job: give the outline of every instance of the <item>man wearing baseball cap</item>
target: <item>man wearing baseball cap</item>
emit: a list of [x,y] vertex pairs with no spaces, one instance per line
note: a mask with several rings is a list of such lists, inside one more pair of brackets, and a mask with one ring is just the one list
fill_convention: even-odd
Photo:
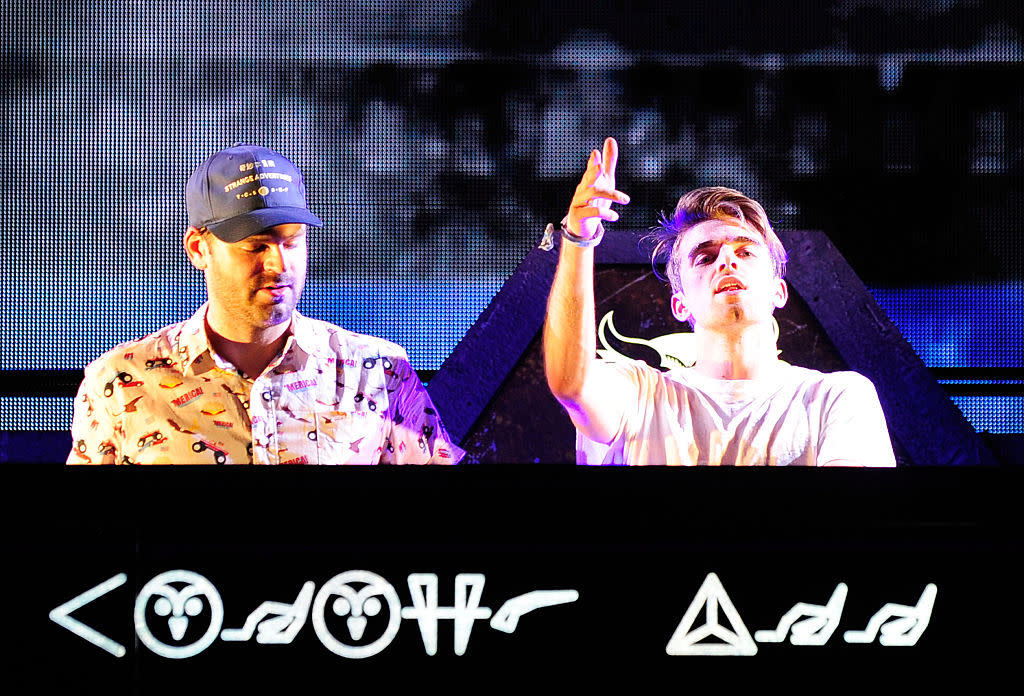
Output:
[[307,262],[307,228],[323,224],[308,208],[302,174],[286,157],[268,148],[238,144],[212,155],[195,170],[185,188],[189,224],[183,240],[188,260],[205,275],[209,300],[189,319],[139,340],[117,346],[89,365],[75,403],[69,464],[454,464],[465,454],[449,438],[430,399],[400,346],[382,339],[358,334],[301,315],[295,308],[304,286]]

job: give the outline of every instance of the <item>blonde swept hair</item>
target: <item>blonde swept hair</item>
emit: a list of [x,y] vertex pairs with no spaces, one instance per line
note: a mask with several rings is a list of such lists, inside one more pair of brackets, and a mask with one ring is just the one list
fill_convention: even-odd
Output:
[[667,253],[666,271],[674,293],[681,291],[680,280],[683,260],[679,251],[679,243],[689,229],[707,220],[734,220],[760,233],[768,249],[776,278],[784,278],[788,256],[786,250],[773,229],[764,208],[756,201],[736,190],[724,187],[705,187],[690,191],[681,197],[672,215],[667,217],[663,216],[652,235],[658,241],[652,253],[652,263],[656,264]]

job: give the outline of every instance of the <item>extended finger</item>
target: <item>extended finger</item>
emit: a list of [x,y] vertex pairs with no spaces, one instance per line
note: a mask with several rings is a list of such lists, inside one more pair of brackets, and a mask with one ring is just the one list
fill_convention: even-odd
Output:
[[582,187],[590,187],[602,172],[601,167],[600,155],[597,150],[593,150],[587,164],[587,168],[577,188],[577,192]]
[[616,140],[610,136],[604,141],[603,164],[603,170],[614,180],[618,157],[618,148]]

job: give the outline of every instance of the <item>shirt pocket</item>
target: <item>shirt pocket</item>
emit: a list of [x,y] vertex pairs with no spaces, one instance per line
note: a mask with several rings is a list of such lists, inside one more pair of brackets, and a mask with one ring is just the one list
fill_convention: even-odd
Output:
[[384,436],[383,419],[376,413],[368,411],[343,411],[334,410],[316,412],[315,417],[315,441],[319,464],[330,465],[357,464],[377,464],[380,460]]
[[277,410],[276,445],[278,456],[278,464],[285,465],[320,464],[317,451],[318,435],[316,428],[316,412],[306,409],[281,409]]

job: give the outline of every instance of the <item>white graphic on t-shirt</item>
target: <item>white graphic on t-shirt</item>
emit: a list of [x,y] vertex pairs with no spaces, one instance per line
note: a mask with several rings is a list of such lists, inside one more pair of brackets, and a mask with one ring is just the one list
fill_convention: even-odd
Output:
[[[620,342],[646,346],[657,352],[660,357],[660,364],[651,366],[662,369],[668,369],[693,366],[697,359],[697,347],[695,335],[690,332],[676,332],[648,339],[628,337],[619,333],[613,323],[614,311],[610,311],[602,317],[598,327],[598,339],[602,347],[597,349],[598,358],[610,363],[630,360],[630,358],[612,347],[609,342],[609,334]],[[773,316],[772,322],[774,339],[777,341],[779,337],[779,326]]]

